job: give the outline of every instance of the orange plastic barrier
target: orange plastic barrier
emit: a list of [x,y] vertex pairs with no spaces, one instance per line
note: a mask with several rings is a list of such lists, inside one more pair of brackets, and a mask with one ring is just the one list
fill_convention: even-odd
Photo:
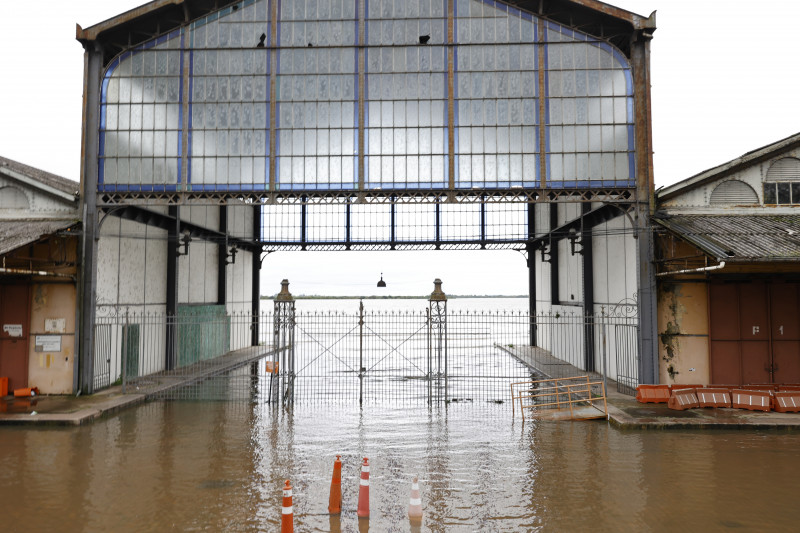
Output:
[[365,457],[362,464],[357,512],[357,516],[360,518],[369,518],[369,465],[368,458]]
[[39,390],[37,387],[31,388],[14,389],[14,397],[30,397],[35,396],[39,394]]
[[715,408],[720,407],[731,407],[731,397],[729,389],[719,388],[712,388],[700,388],[696,389],[696,393],[700,407],[711,407]]
[[669,385],[639,385],[637,388],[636,398],[639,403],[667,403],[670,397],[671,393]]
[[8,377],[0,377],[0,397],[4,397],[4,396],[8,395]]
[[746,390],[767,391],[770,392],[774,392],[778,390],[778,385],[774,384],[748,384],[739,388],[739,389]]
[[329,504],[328,510],[330,514],[340,514],[341,512],[342,493],[341,486],[341,471],[342,465],[341,460],[341,456],[337,454],[334,465],[330,489]]
[[737,408],[750,410],[767,411],[771,411],[771,399],[773,393],[767,390],[737,389],[731,390],[732,407]]
[[783,413],[790,412],[800,412],[800,390],[793,390],[791,391],[779,391],[774,394],[772,407],[774,411]]
[[289,480],[286,480],[283,490],[282,512],[281,525],[281,533],[293,533],[293,505],[292,488]]
[[682,388],[677,390],[673,390],[668,402],[668,408],[676,410],[684,410],[699,407],[699,402],[694,388]]
[[670,386],[672,391],[684,389],[693,389],[702,388],[706,385],[698,384],[674,384]]

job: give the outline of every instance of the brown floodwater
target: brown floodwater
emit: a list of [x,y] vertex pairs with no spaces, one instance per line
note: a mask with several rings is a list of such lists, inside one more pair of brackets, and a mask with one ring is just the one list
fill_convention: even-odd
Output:
[[[451,532],[544,531],[796,531],[800,522],[800,508],[796,498],[800,469],[800,434],[771,431],[618,431],[603,421],[525,423],[515,420],[506,405],[474,404],[390,409],[331,406],[298,406],[291,410],[243,402],[175,401],[150,403],[81,428],[1,428],[0,435],[0,530],[36,532],[183,531],[279,531],[283,480],[290,479],[293,485],[295,531]],[[337,519],[328,516],[327,506],[334,455],[343,455],[343,514]],[[360,458],[370,457],[370,520],[359,520],[356,515]],[[424,514],[423,526],[412,528],[406,515],[412,477],[419,476]]]

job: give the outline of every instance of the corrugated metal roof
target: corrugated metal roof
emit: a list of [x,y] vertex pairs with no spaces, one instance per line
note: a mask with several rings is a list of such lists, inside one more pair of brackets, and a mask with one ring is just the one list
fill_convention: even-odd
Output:
[[76,195],[80,187],[79,183],[71,180],[19,162],[0,156],[0,173],[5,169],[19,173],[43,184],[71,195]]
[[788,261],[800,261],[800,215],[682,215],[653,219],[658,223],[713,257],[720,261],[733,262]]
[[43,237],[79,224],[73,219],[51,219],[49,220],[6,220],[0,221],[0,255],[4,254],[26,245],[37,241]]

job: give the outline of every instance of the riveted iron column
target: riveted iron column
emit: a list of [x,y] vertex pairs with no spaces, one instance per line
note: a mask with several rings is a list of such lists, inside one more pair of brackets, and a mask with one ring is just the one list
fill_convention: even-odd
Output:
[[274,300],[273,358],[270,376],[269,397],[268,402],[277,402],[281,395],[283,403],[293,402],[294,369],[294,338],[295,316],[295,301],[289,290],[289,281],[285,278],[281,283],[281,290]]
[[[438,277],[434,282],[435,287],[429,298],[428,316],[429,324],[429,349],[428,374],[429,384],[433,377],[432,368],[435,355],[435,375],[437,387],[437,396],[441,394],[443,380],[444,384],[444,397],[446,402],[448,398],[447,365],[447,297],[441,288],[442,282]],[[430,385],[429,387],[429,403],[431,400]]]
[[97,265],[99,233],[98,224],[97,194],[99,167],[96,157],[99,152],[100,102],[103,50],[98,43],[85,43],[84,64],[83,122],[81,152],[81,203],[83,236],[81,250],[79,274],[80,278],[79,311],[80,330],[78,363],[73,376],[73,389],[79,392],[90,394],[94,392],[94,341],[96,310]]

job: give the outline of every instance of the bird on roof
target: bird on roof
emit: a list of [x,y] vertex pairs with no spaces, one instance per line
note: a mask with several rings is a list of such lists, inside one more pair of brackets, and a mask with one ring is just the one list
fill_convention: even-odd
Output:
[[430,39],[430,35],[421,35],[419,38],[419,43],[425,45],[423,44],[427,44]]
[[266,34],[264,33],[262,33],[260,37],[259,43],[255,46],[258,48],[263,48],[265,45]]

